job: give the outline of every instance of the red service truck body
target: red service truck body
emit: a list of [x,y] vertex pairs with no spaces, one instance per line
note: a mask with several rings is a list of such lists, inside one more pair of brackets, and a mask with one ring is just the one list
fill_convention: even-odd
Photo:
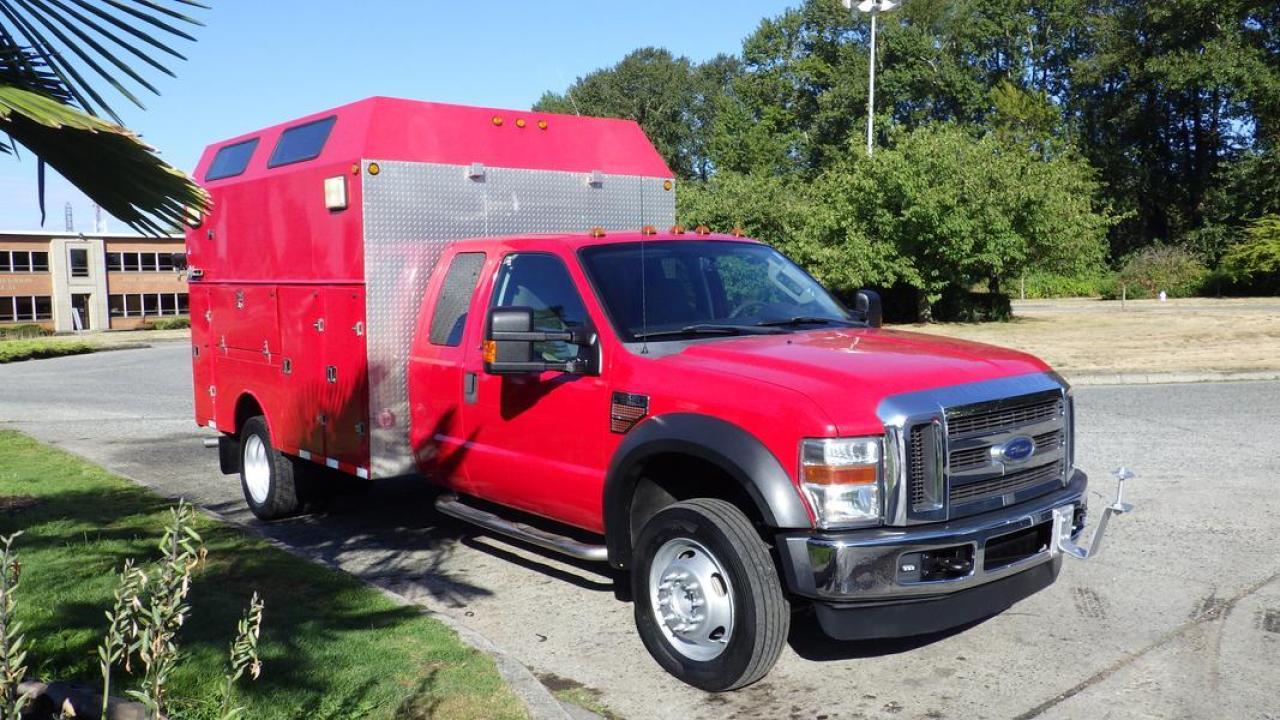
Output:
[[764,676],[781,651],[793,609],[810,609],[827,634],[843,639],[916,635],[986,618],[1054,581],[1064,556],[1084,558],[1097,549],[1107,518],[1128,508],[1119,496],[1104,512],[1089,546],[1076,544],[1085,525],[1087,479],[1074,465],[1074,407],[1069,387],[1041,361],[1016,351],[880,328],[879,297],[865,290],[848,310],[784,255],[752,239],[674,227],[675,183],[667,166],[635,122],[373,98],[213,144],[195,170],[213,205],[187,232],[196,421],[219,432],[222,471],[239,474],[248,504],[263,519],[289,515],[328,468],[363,479],[419,474],[444,488],[435,509],[526,543],[629,571],[637,628],[656,661],[682,680],[713,691],[739,687]]

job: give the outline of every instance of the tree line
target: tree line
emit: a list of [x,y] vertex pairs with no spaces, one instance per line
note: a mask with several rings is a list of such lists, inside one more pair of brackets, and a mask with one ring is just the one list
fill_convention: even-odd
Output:
[[684,221],[741,227],[787,251],[840,293],[868,285],[914,290],[922,310],[980,286],[1000,294],[1031,277],[1045,291],[1111,292],[1115,282],[1131,282],[1133,291],[1277,290],[1280,271],[1280,37],[1280,3],[1243,0],[911,0],[879,20],[874,155],[865,152],[870,27],[867,16],[846,10],[838,0],[807,0],[761,22],[737,53],[696,63],[660,48],[642,48],[541,98],[536,109],[631,118],[642,124],[679,179],[679,214]]

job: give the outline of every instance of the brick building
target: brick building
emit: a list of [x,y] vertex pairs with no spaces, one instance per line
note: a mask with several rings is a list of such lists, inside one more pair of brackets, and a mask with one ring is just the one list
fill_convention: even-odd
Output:
[[36,323],[57,331],[123,329],[137,328],[148,318],[184,316],[188,313],[187,282],[174,271],[173,254],[185,251],[182,236],[158,238],[119,233],[60,233],[0,231],[0,325]]

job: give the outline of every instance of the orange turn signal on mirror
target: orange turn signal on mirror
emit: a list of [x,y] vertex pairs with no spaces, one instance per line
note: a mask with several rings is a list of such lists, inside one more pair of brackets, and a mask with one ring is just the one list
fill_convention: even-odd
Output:
[[818,485],[874,485],[877,481],[877,470],[875,466],[869,465],[837,466],[825,465],[804,465],[803,470],[803,482]]
[[496,342],[492,340],[488,340],[483,343],[482,354],[483,362],[492,364],[496,362],[497,358],[497,349]]

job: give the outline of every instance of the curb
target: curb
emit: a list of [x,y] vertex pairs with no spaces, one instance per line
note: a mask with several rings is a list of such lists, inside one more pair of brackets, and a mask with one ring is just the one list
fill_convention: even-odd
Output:
[[1131,372],[1109,373],[1088,373],[1075,375],[1064,373],[1067,380],[1074,386],[1144,385],[1159,384],[1177,384],[1225,382],[1272,381],[1280,380],[1280,370],[1263,370],[1261,371],[1242,371],[1236,372],[1222,371],[1151,373]]

